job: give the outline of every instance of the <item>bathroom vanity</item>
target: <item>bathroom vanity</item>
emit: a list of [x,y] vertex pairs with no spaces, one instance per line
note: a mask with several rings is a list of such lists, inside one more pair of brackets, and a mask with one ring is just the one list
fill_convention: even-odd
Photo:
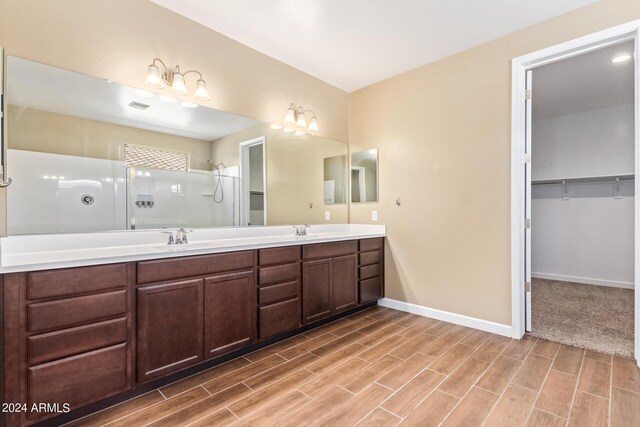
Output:
[[[0,146],[0,164],[12,179],[7,195],[6,237],[0,238],[0,274],[2,314],[2,388],[5,425],[29,425],[45,421],[60,424],[153,389],[371,305],[384,295],[384,226],[349,224],[349,199],[353,203],[377,201],[377,151],[354,159],[357,197],[349,198],[349,145],[312,133],[289,132],[272,124],[191,103],[170,102],[161,94],[14,56],[0,56],[5,88]],[[306,236],[306,228],[281,225],[315,223]]]
[[[176,248],[163,244],[158,232],[91,234],[94,240],[104,238],[102,246],[89,247],[83,235],[66,235],[63,250],[52,251],[56,236],[39,236],[40,251],[21,251],[23,247],[33,248],[32,235],[3,238],[2,268],[4,319],[4,402],[31,405],[43,403],[59,405],[42,412],[5,413],[6,425],[29,425],[58,415],[66,402],[77,415],[88,412],[220,363],[373,304],[384,295],[384,226],[343,225],[339,226],[313,226],[320,231],[297,239],[288,227],[224,230],[195,230],[191,243]],[[136,245],[108,246],[133,237],[137,243],[146,239],[155,242]],[[58,260],[40,264],[41,259]]]

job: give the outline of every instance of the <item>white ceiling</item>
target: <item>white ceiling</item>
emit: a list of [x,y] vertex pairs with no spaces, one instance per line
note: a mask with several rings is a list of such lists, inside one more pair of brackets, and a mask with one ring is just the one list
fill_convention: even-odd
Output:
[[611,63],[612,59],[621,54],[628,54],[633,55],[634,47],[631,41],[601,49],[533,69],[532,85],[533,99],[532,119],[536,120],[632,103],[634,102],[634,60],[621,63]]
[[252,48],[349,92],[440,59],[597,1],[593,0],[269,0],[151,0],[156,3],[225,35]]
[[[138,96],[134,88],[12,56],[7,57],[7,100],[8,104],[133,127],[208,141],[241,131],[257,124],[255,120],[205,107],[189,108],[182,107],[181,102],[168,103],[160,101],[158,92],[151,98]],[[149,109],[141,110],[128,106],[133,100],[149,105]],[[170,95],[168,89],[164,89],[163,94]]]

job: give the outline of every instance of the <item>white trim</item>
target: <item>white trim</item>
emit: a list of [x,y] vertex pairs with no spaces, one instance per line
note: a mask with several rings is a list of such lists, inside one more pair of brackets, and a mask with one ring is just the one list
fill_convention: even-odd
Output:
[[414,314],[464,326],[508,337],[512,337],[512,327],[508,325],[493,322],[441,310],[431,308],[415,304],[399,301],[387,298],[384,298],[378,301],[378,305],[389,308]]
[[[513,337],[523,337],[525,320],[524,305],[525,296],[524,285],[524,241],[523,237],[524,207],[524,178],[525,110],[525,74],[526,70],[581,54],[611,44],[635,38],[636,59],[635,94],[635,174],[640,177],[640,64],[640,19],[598,32],[512,59],[512,84],[511,187],[511,254],[512,288],[512,321]],[[635,281],[640,280],[640,198],[635,199]],[[635,291],[635,353],[637,362],[640,367],[640,293]],[[640,190],[640,186],[636,179],[635,186],[636,193]]]
[[536,278],[550,280],[569,282],[592,285],[629,289],[634,289],[634,283],[630,282],[616,281],[600,279],[561,275],[535,272],[532,272],[532,278]]
[[250,211],[247,207],[249,204],[249,199],[248,182],[243,182],[242,166],[247,160],[248,152],[247,148],[257,145],[262,145],[263,149],[263,188],[264,192],[263,201],[264,205],[263,220],[264,225],[267,226],[267,169],[266,136],[263,136],[239,143],[239,166],[240,188],[241,193],[240,198],[240,225],[245,226],[249,223]]

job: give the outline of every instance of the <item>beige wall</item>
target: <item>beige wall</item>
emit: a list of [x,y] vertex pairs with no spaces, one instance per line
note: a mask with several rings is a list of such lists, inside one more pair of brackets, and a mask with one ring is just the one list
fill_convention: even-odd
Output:
[[[196,68],[203,73],[212,99],[201,104],[268,122],[280,123],[290,101],[314,109],[320,118],[321,135],[345,141],[348,135],[348,96],[345,92],[234,41],[222,35],[146,0],[19,0],[0,0],[0,46],[5,47],[5,53],[137,87],[143,87],[147,64],[155,57],[160,57],[171,65],[178,64],[189,69]],[[0,190],[0,236],[5,234],[6,193]]]
[[[347,204],[324,205],[324,190],[323,186],[324,174],[324,158],[347,154],[348,146],[344,143],[320,137],[307,135],[298,137],[287,134],[280,130],[273,130],[267,125],[259,125],[247,130],[213,141],[211,157],[214,163],[223,162],[226,167],[239,165],[239,143],[263,136],[266,136],[267,215],[267,225],[299,224],[344,223],[349,222]],[[331,221],[324,221],[324,211],[331,211]],[[313,208],[308,207],[311,202]]]
[[124,160],[123,149],[124,144],[142,145],[181,151],[190,153],[191,169],[211,170],[206,160],[210,158],[211,142],[114,124],[21,107],[9,106],[7,118],[8,148],[57,154],[116,160]]
[[[380,204],[351,205],[351,222],[370,223],[370,210],[379,209],[379,222],[388,225],[387,297],[505,324],[511,324],[510,259],[510,101],[511,91],[510,60],[515,57],[616,25],[640,18],[640,0],[602,0],[592,5],[379,83],[351,94],[349,137],[351,152],[376,147],[380,149]],[[401,197],[402,206],[395,206],[396,197]]]

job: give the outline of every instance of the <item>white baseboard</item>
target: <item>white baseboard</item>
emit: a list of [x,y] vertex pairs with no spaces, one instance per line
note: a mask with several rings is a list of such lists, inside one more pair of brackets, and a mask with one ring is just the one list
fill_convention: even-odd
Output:
[[395,300],[387,298],[384,298],[378,301],[379,305],[385,307],[418,315],[452,323],[508,337],[513,337],[513,333],[511,325],[506,325],[454,313],[431,308],[415,304]]
[[536,278],[569,282],[610,287],[618,288],[633,289],[635,288],[634,283],[630,282],[614,281],[588,278],[572,276],[568,276],[555,274],[532,272],[531,274],[532,278]]

